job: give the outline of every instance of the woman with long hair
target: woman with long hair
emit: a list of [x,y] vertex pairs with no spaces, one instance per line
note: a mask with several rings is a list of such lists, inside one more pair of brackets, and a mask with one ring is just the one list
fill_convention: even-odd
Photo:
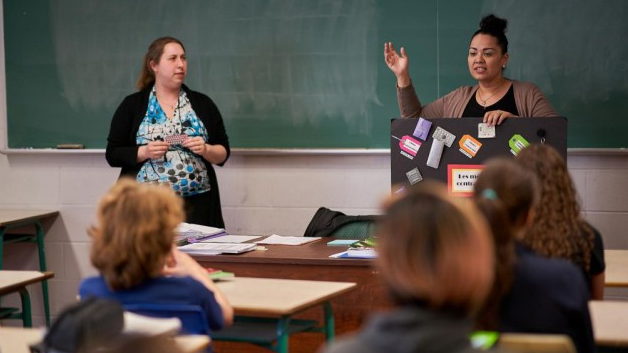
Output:
[[539,205],[532,226],[528,229],[522,242],[525,246],[538,253],[549,257],[568,259],[581,268],[587,279],[592,299],[602,301],[604,293],[605,267],[603,242],[600,233],[583,218],[575,187],[565,161],[555,149],[547,145],[535,144],[524,148],[515,159],[519,164],[535,173],[539,179],[541,187],[541,193]]

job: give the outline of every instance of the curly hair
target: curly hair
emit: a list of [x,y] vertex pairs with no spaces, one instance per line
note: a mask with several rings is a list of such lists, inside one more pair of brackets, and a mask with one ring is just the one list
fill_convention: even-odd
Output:
[[569,259],[587,272],[590,272],[591,256],[594,239],[594,232],[582,217],[576,190],[565,162],[558,152],[550,146],[537,144],[526,147],[516,156],[516,161],[526,168],[536,173],[541,185],[541,200],[535,216],[534,223],[525,236],[523,240],[524,245],[535,251],[548,257]]
[[93,241],[91,249],[91,261],[94,267],[100,271],[110,289],[115,290],[127,289],[138,285],[147,279],[160,276],[173,244],[176,226],[184,220],[183,201],[169,188],[156,185],[138,183],[128,178],[121,178],[100,201],[97,212],[97,225],[91,226],[88,231]]

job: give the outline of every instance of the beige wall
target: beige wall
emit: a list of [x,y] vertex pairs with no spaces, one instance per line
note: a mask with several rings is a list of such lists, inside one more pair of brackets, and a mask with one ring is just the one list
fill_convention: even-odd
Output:
[[[223,198],[223,206],[228,231],[233,234],[262,234],[301,235],[314,212],[321,205],[353,214],[376,214],[379,201],[389,190],[390,178],[389,166],[390,160],[388,154],[334,155],[246,155],[235,152],[227,166],[217,170]],[[50,226],[46,238],[48,268],[56,273],[50,284],[52,312],[57,314],[63,306],[75,300],[78,284],[83,276],[95,273],[89,264],[89,242],[85,231],[92,220],[97,200],[116,180],[119,171],[108,166],[102,153],[68,154],[22,154],[0,155],[0,208],[36,208],[57,209],[62,213]],[[625,235],[628,224],[628,189],[626,185],[628,169],[628,154],[575,154],[571,152],[568,162],[582,199],[587,218],[602,232],[607,248],[628,248],[628,240]],[[22,269],[37,269],[36,252],[32,246],[18,244],[5,246],[5,268]],[[6,146],[6,108],[4,62],[4,53],[0,51],[0,146]],[[35,324],[42,322],[42,307],[39,286],[31,286]],[[3,301],[5,305],[18,300],[15,296]]]

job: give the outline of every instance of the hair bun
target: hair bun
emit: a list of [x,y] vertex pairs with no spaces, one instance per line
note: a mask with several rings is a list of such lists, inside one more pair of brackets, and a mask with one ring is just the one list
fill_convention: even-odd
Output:
[[491,14],[482,18],[480,22],[480,31],[490,33],[505,33],[507,26],[507,20],[498,17],[492,14]]

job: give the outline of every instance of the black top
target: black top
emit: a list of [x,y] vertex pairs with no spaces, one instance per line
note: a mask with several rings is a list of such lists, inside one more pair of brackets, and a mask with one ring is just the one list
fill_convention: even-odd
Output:
[[471,323],[469,319],[446,312],[432,310],[416,305],[406,305],[387,311],[372,315],[369,320],[362,328],[360,332],[337,339],[325,349],[324,353],[462,353],[480,352],[472,347],[468,335],[471,329]]
[[[121,167],[120,177],[125,176],[135,177],[141,168],[142,164],[137,162],[137,152],[139,148],[136,142],[136,136],[140,125],[145,116],[152,86],[125,97],[114,114],[111,123],[106,151],[106,159],[111,167]],[[222,117],[216,105],[207,95],[191,90],[183,84],[182,88],[185,92],[195,113],[203,123],[208,133],[207,143],[214,145],[222,145],[227,150],[227,157],[219,166],[223,165],[229,157],[230,153],[229,143]],[[221,210],[220,198],[216,174],[211,163],[203,159],[208,172],[208,176],[210,180],[210,202],[211,214],[206,224],[215,227],[225,228]]]
[[503,300],[500,312],[500,332],[545,333],[566,334],[570,336],[573,341],[578,353],[595,352],[596,350],[588,306],[589,294],[585,280],[579,268],[567,260],[561,259],[551,259],[540,256],[522,247],[518,246],[512,287],[509,294]]
[[507,93],[498,101],[492,105],[485,107],[480,105],[475,98],[476,93],[473,94],[463,112],[462,117],[483,117],[485,113],[489,111],[500,110],[506,111],[511,113],[516,116],[520,116],[515,101],[513,85],[511,85]]

